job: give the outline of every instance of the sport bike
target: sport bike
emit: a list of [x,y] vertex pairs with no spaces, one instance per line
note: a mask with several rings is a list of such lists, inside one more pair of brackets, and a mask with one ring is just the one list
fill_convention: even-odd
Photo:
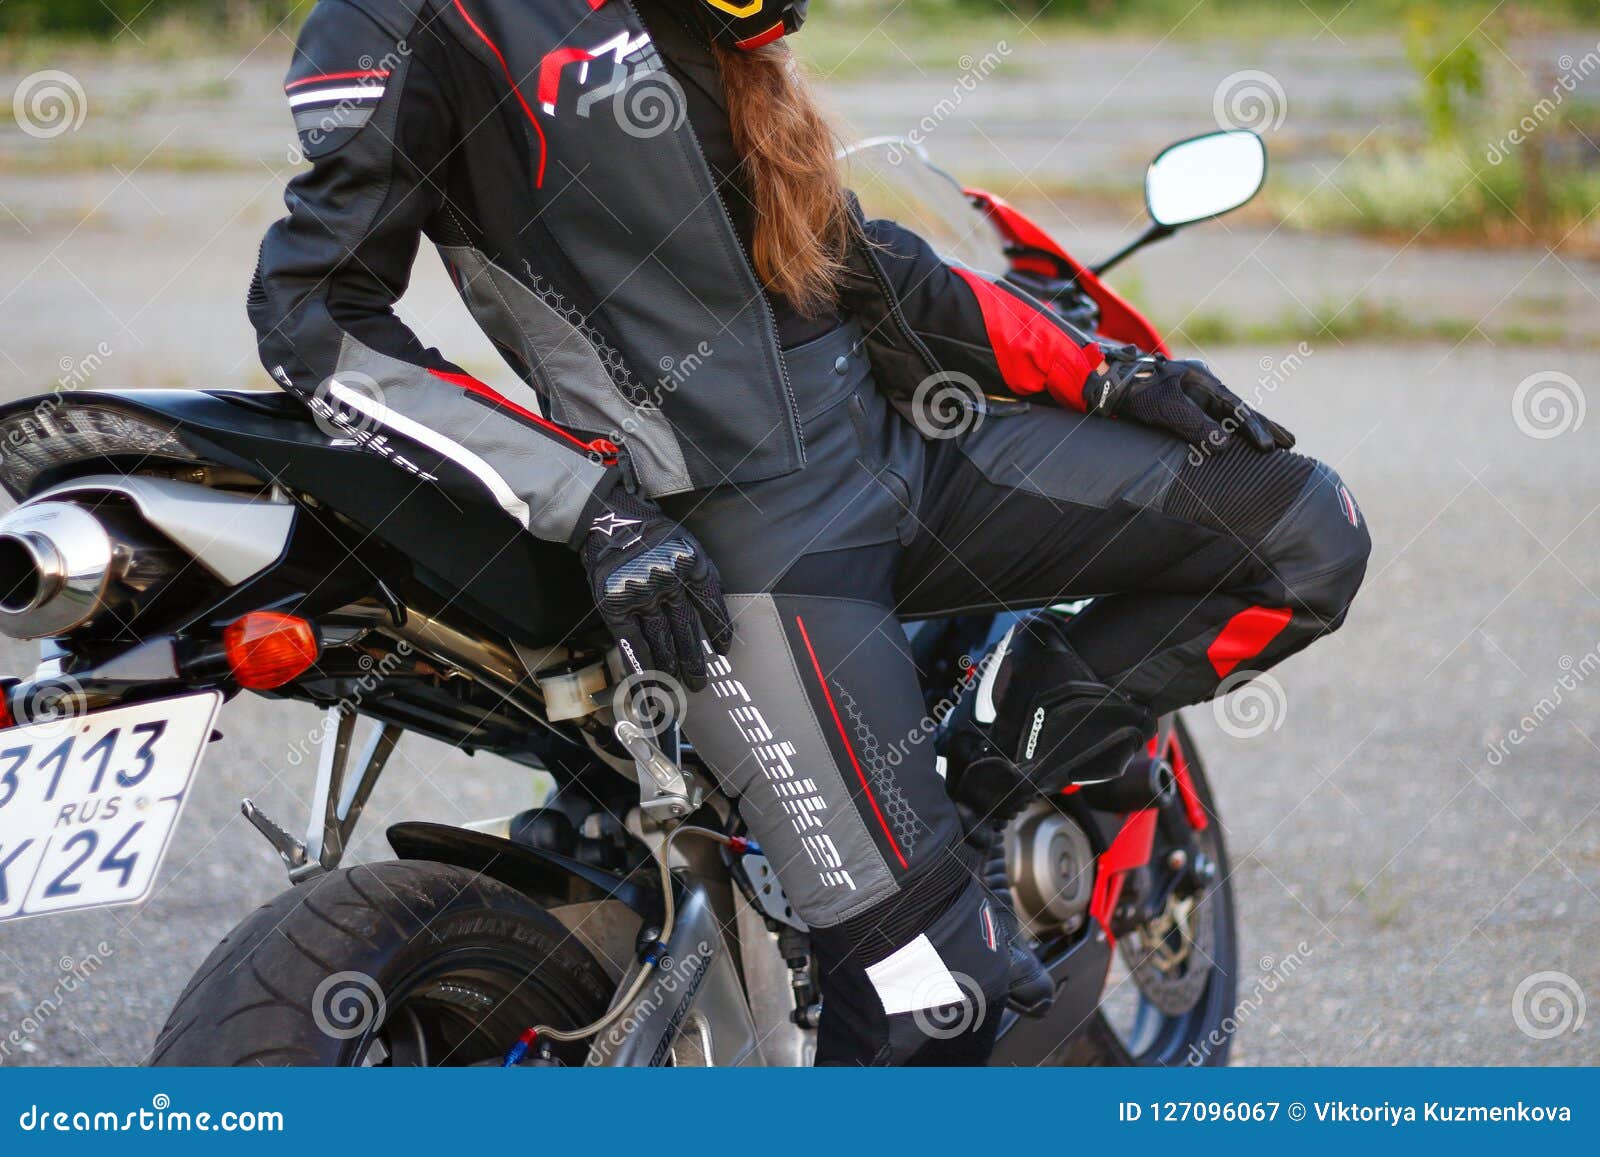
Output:
[[[523,534],[489,501],[466,509],[400,468],[382,437],[357,437],[279,391],[64,392],[0,406],[0,483],[20,505],[0,521],[0,633],[41,643],[38,669],[0,687],[0,920],[146,899],[223,704],[246,691],[324,708],[309,821],[298,836],[246,799],[241,809],[287,867],[291,888],[241,921],[195,972],[153,1045],[153,1065],[798,1065],[810,1062],[821,1008],[809,936],[739,814],[679,731],[671,689],[624,681],[573,552]],[[1003,1016],[993,1064],[1225,1064],[1236,984],[1236,924],[1228,861],[1206,772],[1181,719],[1165,718],[1145,758],[1119,779],[1039,799],[1009,826],[990,872],[1058,986],[1044,1019]],[[1087,268],[1002,198],[957,185],[905,140],[866,141],[843,156],[870,210],[916,227],[955,258],[1002,273],[1103,338],[1165,353],[1163,339],[1101,276],[1141,246],[1246,203],[1265,180],[1265,148],[1252,133],[1220,132],[1175,144],[1145,174],[1149,229],[1106,262]],[[545,771],[554,788],[517,815],[462,825],[415,819],[387,829],[394,859],[346,867],[345,849],[392,751],[406,731]],[[906,624],[929,703],[925,741],[939,748],[988,692],[985,664],[1017,617],[986,614]],[[969,1002],[930,1014],[926,1031],[957,1033],[982,1011]],[[1082,603],[1032,613],[1071,616]]]

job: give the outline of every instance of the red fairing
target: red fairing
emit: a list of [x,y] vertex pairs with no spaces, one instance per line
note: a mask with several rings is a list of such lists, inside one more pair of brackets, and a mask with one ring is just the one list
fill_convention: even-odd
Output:
[[1133,345],[1142,350],[1169,355],[1170,351],[1158,331],[1139,311],[1073,258],[1046,233],[1023,214],[1001,198],[980,189],[970,188],[964,191],[988,216],[1008,242],[1026,251],[1013,258],[1013,266],[1021,271],[1062,278],[1073,277],[1101,310],[1101,333],[1117,341]]
[[1103,357],[1097,345],[1079,346],[1038,305],[1003,286],[965,268],[955,267],[953,271],[967,283],[979,302],[989,342],[1006,386],[1021,398],[1044,391],[1054,399],[1077,410],[1084,411],[1083,391],[1087,378]]
[[1121,893],[1126,873],[1149,863],[1157,825],[1157,812],[1152,808],[1128,814],[1116,837],[1106,851],[1097,858],[1095,879],[1089,908],[1090,914],[1103,929],[1109,942],[1115,944],[1115,938],[1111,929],[1111,918]]
[[[1154,809],[1146,809],[1126,815],[1123,825],[1109,847],[1096,859],[1096,875],[1090,903],[1090,915],[1101,925],[1110,941],[1114,944],[1110,921],[1121,893],[1127,873],[1149,862],[1158,825],[1158,812]],[[1204,831],[1209,825],[1209,819],[1194,783],[1178,733],[1174,730],[1169,737],[1164,754],[1172,769],[1186,819],[1195,831]],[[1151,740],[1147,748],[1151,756],[1162,756],[1158,737]]]

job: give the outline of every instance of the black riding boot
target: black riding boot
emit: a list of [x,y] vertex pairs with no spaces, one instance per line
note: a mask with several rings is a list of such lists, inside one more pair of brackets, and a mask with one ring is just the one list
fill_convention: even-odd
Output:
[[1001,830],[1039,795],[1054,795],[1066,787],[1109,781],[1121,775],[1155,732],[1157,720],[1147,709],[1102,682],[1065,641],[1062,619],[1047,612],[1019,622],[1008,650],[990,661],[997,664],[991,683],[987,671],[979,692],[992,706],[992,718],[984,719],[982,703],[952,741],[948,767],[949,791],[960,805]]
[[[1018,623],[1009,652],[990,660],[999,666],[980,683],[979,697],[995,708],[990,719],[983,718],[985,703],[978,704],[971,720],[961,725],[948,756],[947,785],[967,824],[968,840],[984,857],[985,876],[996,895],[1007,898],[1006,915],[1015,928],[1020,923],[1010,905],[1003,854],[1003,831],[1036,798],[1057,793],[1069,785],[1097,783],[1120,777],[1157,728],[1152,713],[1098,680],[1062,637],[1060,619],[1047,613]],[[1042,1016],[1054,1000],[1054,983],[1033,952],[1022,943],[1019,927],[1013,945],[1008,1005],[1023,1015]]]

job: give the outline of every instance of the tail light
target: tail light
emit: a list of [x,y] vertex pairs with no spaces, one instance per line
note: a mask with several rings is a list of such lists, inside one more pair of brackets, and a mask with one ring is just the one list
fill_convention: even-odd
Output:
[[314,628],[309,622],[296,616],[270,611],[257,611],[246,614],[224,629],[223,642],[226,658],[238,684],[249,690],[272,690],[290,682],[311,667],[319,656],[320,648]]
[[194,460],[195,454],[174,431],[172,422],[152,419],[111,406],[58,398],[45,401],[32,409],[19,409],[0,419],[0,441],[6,448],[0,463],[0,484],[19,500],[25,497],[46,470],[86,459],[127,457],[143,462],[153,458]]

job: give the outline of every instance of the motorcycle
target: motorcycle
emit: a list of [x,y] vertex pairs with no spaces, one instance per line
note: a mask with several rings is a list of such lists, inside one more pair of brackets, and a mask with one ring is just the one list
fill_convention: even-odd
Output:
[[[812,1059],[821,1004],[807,927],[787,903],[773,869],[677,726],[677,713],[624,680],[572,552],[521,533],[490,503],[464,509],[394,465],[395,447],[343,428],[279,391],[66,392],[0,406],[0,483],[20,505],[0,521],[0,633],[41,644],[34,673],[0,685],[0,920],[142,901],[148,895],[223,704],[246,690],[324,709],[309,824],[295,836],[247,799],[241,809],[287,867],[291,888],[240,922],[194,973],[153,1045],[152,1065],[804,1065]],[[1236,916],[1226,849],[1204,765],[1181,719],[1169,716],[1129,774],[1037,801],[1006,830],[991,876],[1057,984],[1056,1002],[1041,1020],[1003,1012],[993,1064],[1226,1064],[1237,982]],[[1254,134],[1229,130],[1173,144],[1146,171],[1147,232],[1097,267],[1083,266],[1003,198],[958,185],[906,140],[867,141],[845,157],[869,210],[902,219],[972,265],[989,265],[1104,339],[1165,353],[1163,338],[1102,276],[1142,246],[1246,203],[1265,181],[1265,148]],[[459,826],[417,819],[387,829],[395,859],[345,867],[344,852],[391,751],[407,731],[549,772],[556,790],[515,816]],[[906,623],[928,701],[927,740],[939,749],[986,691],[985,666],[1018,618],[1004,613]],[[967,1001],[930,1014],[926,1032],[958,1032],[984,1011]],[[1082,602],[1033,613],[1071,616]]]

